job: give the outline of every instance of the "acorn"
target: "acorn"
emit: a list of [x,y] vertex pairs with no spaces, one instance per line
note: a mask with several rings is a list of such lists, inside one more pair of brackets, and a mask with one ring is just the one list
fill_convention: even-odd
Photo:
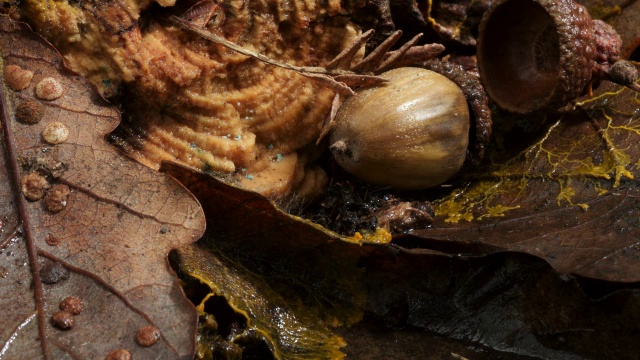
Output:
[[470,119],[469,107],[463,91],[449,78],[430,70],[409,67],[395,69],[379,75],[388,81],[383,85],[363,88],[344,102],[338,111],[330,138],[330,149],[339,165],[348,172],[366,182],[375,185],[414,190],[433,187],[443,183],[459,172],[465,162],[469,145]]
[[478,46],[478,68],[480,76],[488,94],[499,107],[511,112],[524,114],[539,110],[556,110],[576,98],[588,92],[602,80],[609,80],[640,92],[635,80],[629,81],[629,77],[616,71],[627,67],[613,67],[620,58],[621,38],[611,26],[600,20],[593,20],[584,7],[571,0],[496,0],[484,15],[479,27]]

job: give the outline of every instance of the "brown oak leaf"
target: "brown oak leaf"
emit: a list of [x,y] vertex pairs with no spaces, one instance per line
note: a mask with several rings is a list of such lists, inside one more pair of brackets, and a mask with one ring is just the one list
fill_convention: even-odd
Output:
[[[101,99],[87,81],[67,70],[60,55],[47,43],[23,25],[2,17],[0,21],[0,48],[2,52],[3,85],[2,92],[2,149],[0,159],[0,312],[2,319],[0,357],[4,359],[104,359],[113,351],[129,352],[134,358],[187,359],[193,356],[195,344],[196,312],[185,296],[165,257],[170,250],[198,239],[204,231],[204,216],[198,202],[174,180],[130,160],[106,143],[104,136],[116,127],[119,121],[118,111]],[[135,340],[139,329],[150,334],[145,341]],[[16,76],[28,85],[22,89],[16,85]],[[43,88],[45,78],[52,78],[49,87]],[[36,194],[28,199],[24,194]]]

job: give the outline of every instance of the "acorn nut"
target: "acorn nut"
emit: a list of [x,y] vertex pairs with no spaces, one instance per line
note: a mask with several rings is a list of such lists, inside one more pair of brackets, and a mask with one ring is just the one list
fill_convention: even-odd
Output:
[[433,187],[443,183],[456,174],[465,162],[469,140],[470,118],[467,101],[460,88],[448,78],[433,71],[417,68],[400,68],[381,74],[388,82],[381,86],[363,88],[343,103],[336,117],[336,123],[330,138],[330,148],[337,162],[348,172],[364,181],[376,185],[415,190]]

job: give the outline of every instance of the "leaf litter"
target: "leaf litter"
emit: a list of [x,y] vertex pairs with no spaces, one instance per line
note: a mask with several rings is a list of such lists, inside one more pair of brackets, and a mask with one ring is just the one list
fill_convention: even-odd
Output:
[[[368,280],[364,282],[371,289],[381,289],[362,302],[361,287],[332,289],[317,278],[338,279],[337,275],[326,276],[325,269],[314,277],[311,264],[299,264],[290,271],[292,253],[297,254],[298,240],[291,246],[291,234],[263,235],[241,223],[217,221],[212,222],[220,233],[208,240],[218,244],[233,229],[222,256],[241,260],[237,264],[258,274],[279,275],[286,279],[301,279],[296,284],[314,296],[355,305],[352,310],[363,309],[392,326],[411,325],[507,351],[559,358],[576,358],[575,354],[607,356],[603,344],[616,344],[616,355],[622,358],[633,356],[634,347],[628,340],[635,330],[625,328],[637,315],[632,310],[636,302],[634,292],[616,293],[596,303],[586,299],[573,282],[552,270],[536,258],[507,253],[472,259],[455,259],[423,249],[408,250],[395,246],[356,245],[325,233],[325,241],[350,254],[357,249],[376,249],[372,254],[386,253],[377,261],[360,259],[360,265],[369,263],[367,278],[379,276],[378,282]],[[449,252],[459,251],[477,255],[510,250],[529,252],[546,259],[558,270],[615,281],[634,281],[636,252],[632,245],[611,257],[602,254],[621,244],[617,237],[630,232],[633,239],[635,209],[633,179],[635,175],[633,148],[625,145],[634,131],[630,124],[622,125],[610,113],[611,124],[599,109],[608,108],[611,97],[598,107],[586,103],[580,104],[583,109],[572,113],[551,125],[538,142],[513,160],[497,159],[493,170],[472,176],[470,185],[457,190],[452,197],[441,202],[441,214],[447,214],[449,221],[404,237],[396,237],[396,244],[412,248],[429,247]],[[492,326],[480,337],[464,332],[486,326],[480,319],[506,320],[512,312],[501,313],[506,308],[519,313],[531,305],[515,293],[544,288],[547,295],[565,287],[573,292],[544,302],[546,298],[529,295],[528,301],[541,301],[543,306],[532,312],[536,315],[547,313],[551,316],[566,314],[566,306],[573,307],[586,323],[566,323],[562,327],[550,320],[540,322],[534,332],[514,336],[525,326],[537,323],[531,318],[509,323],[504,332]],[[260,208],[251,219],[269,225],[283,220],[273,216],[274,208]],[[428,308],[435,302],[445,306],[450,301],[448,326],[442,325],[445,317],[433,315],[443,307]],[[616,323],[623,329],[616,340],[614,330],[607,330],[605,338],[589,337],[597,333],[595,323],[601,329],[614,329]],[[553,285],[517,275],[531,273],[549,275]],[[556,242],[530,242],[520,248],[516,238],[544,240],[550,233]],[[276,239],[276,250],[256,253],[265,244],[260,241]],[[424,273],[412,274],[411,269],[429,269],[434,281],[425,285]],[[299,238],[304,238],[318,229],[304,222]],[[351,276],[351,286],[358,283],[351,258],[345,269]],[[607,239],[613,244],[595,256],[588,255]],[[491,295],[506,294],[522,301],[517,305]],[[327,261],[333,265],[345,264],[336,254],[330,254]],[[443,281],[446,272],[468,287]],[[193,275],[197,270],[194,264],[183,264]],[[498,302],[493,311],[486,310],[492,299]],[[492,281],[507,268],[509,276]],[[575,229],[586,239],[581,243],[578,235],[571,237]],[[441,289],[446,283],[453,287],[452,293]],[[600,224],[608,224],[599,232],[592,233]],[[534,285],[526,291],[519,282]],[[538,340],[528,347],[523,345],[534,338]],[[345,324],[349,316],[336,316]],[[620,218],[618,214],[626,211],[631,215]],[[613,311],[621,306],[629,313]],[[214,292],[225,293],[210,283]],[[408,259],[421,259],[418,266]],[[234,204],[244,204],[243,195]],[[307,262],[314,256],[299,256]],[[388,273],[376,268],[397,270]],[[458,223],[454,223],[452,216],[458,216]],[[325,303],[320,309],[332,308]],[[550,304],[554,311],[546,311]],[[413,290],[422,286],[424,291]],[[465,299],[471,302],[460,305]],[[536,174],[536,169],[546,170]]]
[[[234,338],[257,331],[278,358],[339,358],[338,350],[349,356],[379,358],[428,358],[436,353],[463,353],[474,359],[491,359],[496,357],[573,359],[606,357],[631,358],[638,352],[636,321],[639,317],[637,291],[616,292],[597,300],[589,299],[574,278],[557,272],[544,261],[531,255],[506,252],[485,256],[453,256],[430,250],[393,245],[354,241],[283,212],[261,195],[232,187],[208,175],[194,172],[175,164],[164,163],[161,168],[181,181],[199,198],[210,200],[203,205],[210,225],[202,240],[192,245],[178,249],[171,257],[183,276],[204,284],[206,289],[199,298],[204,305],[211,296],[223,296],[238,314],[247,320]],[[278,327],[280,316],[297,320],[288,326]],[[403,333],[411,340],[403,347],[396,346]],[[215,342],[204,342],[203,347],[216,348]],[[304,344],[295,340],[305,333]],[[233,343],[234,335],[225,339]]]
[[[560,273],[572,273],[588,278],[627,282],[631,289],[638,280],[636,232],[637,210],[634,181],[638,167],[637,132],[634,125],[637,102],[636,94],[610,86],[602,89],[596,98],[582,102],[560,116],[526,124],[527,119],[516,119],[516,124],[507,123],[512,119],[506,113],[496,116],[503,135],[515,130],[532,137],[515,140],[531,145],[514,157],[505,157],[494,151],[491,166],[471,174],[460,182],[467,185],[453,190],[452,195],[435,204],[441,219],[431,227],[395,237],[394,245],[353,245],[336,234],[324,233],[325,241],[358,259],[360,276],[337,255],[327,253],[325,261],[343,269],[352,286],[345,292],[323,287],[321,277],[333,278],[321,270],[313,277],[310,265],[291,266],[297,256],[312,264],[318,253],[299,255],[297,247],[306,247],[290,238],[307,240],[313,226],[306,223],[307,230],[273,234],[269,229],[282,221],[273,207],[257,206],[248,194],[222,196],[246,211],[239,218],[250,216],[254,227],[258,222],[259,233],[227,214],[217,219],[226,210],[218,210],[211,224],[220,234],[209,233],[196,251],[182,249],[187,259],[177,266],[198,279],[205,258],[232,258],[238,267],[261,274],[265,279],[286,278],[293,286],[271,285],[288,294],[292,288],[312,292],[320,308],[328,306],[323,301],[347,303],[392,327],[415,326],[454,338],[482,344],[494,349],[524,355],[567,359],[612,356],[605,349],[615,343],[617,358],[631,358],[639,350],[631,339],[637,334],[628,320],[638,316],[631,309],[638,300],[634,291],[613,294],[597,302],[588,299],[573,279]],[[451,288],[435,297],[431,295],[448,282],[439,279],[429,283],[424,273],[449,275],[466,285],[448,283]],[[532,254],[549,262],[553,269],[537,258],[509,253],[476,258],[470,257],[503,251],[514,251]],[[581,314],[578,321],[556,321],[558,316],[567,313]],[[389,266],[387,255],[376,258],[377,251],[394,253],[394,266]],[[460,269],[452,270],[452,263],[473,268],[467,273]],[[459,305],[458,301],[474,303],[476,297],[480,301],[469,308]],[[506,300],[482,294],[509,294]],[[257,255],[247,243],[255,243],[262,253]],[[441,253],[431,253],[429,249],[454,254],[452,259]],[[510,139],[501,138],[498,142],[508,148]],[[544,280],[527,277],[530,272],[540,275]],[[357,342],[342,332],[347,344]],[[229,294],[210,286],[214,294]],[[534,289],[544,289],[545,296],[535,294]],[[421,269],[422,276],[413,274],[410,269]],[[379,274],[380,268],[397,272]],[[359,352],[346,346],[345,353]],[[625,303],[623,312],[615,309]],[[605,336],[592,336],[602,330]],[[279,249],[268,251],[269,245]],[[266,245],[267,241],[282,244]]]

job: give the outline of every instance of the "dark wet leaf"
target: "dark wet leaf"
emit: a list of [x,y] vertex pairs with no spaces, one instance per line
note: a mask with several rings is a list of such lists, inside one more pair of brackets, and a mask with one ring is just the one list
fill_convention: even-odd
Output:
[[[640,208],[638,183],[640,156],[638,122],[638,97],[634,92],[605,85],[599,96],[580,102],[575,110],[553,120],[540,139],[511,139],[505,134],[504,142],[527,141],[532,144],[517,156],[504,162],[498,161],[490,170],[470,175],[471,184],[455,191],[435,205],[439,221],[432,229],[416,230],[413,235],[424,239],[423,243],[409,239],[399,240],[420,247],[450,241],[492,247],[490,251],[507,250],[526,252],[548,260],[558,271],[613,281],[633,282],[640,280],[640,245],[638,239]],[[497,122],[531,120],[525,118],[515,119],[497,118]]]
[[[112,350],[125,349],[136,358],[190,359],[194,351],[196,313],[185,297],[173,272],[169,269],[166,256],[171,249],[195,241],[204,230],[204,218],[199,204],[176,182],[128,159],[106,143],[102,137],[118,124],[118,111],[104,102],[86,81],[64,69],[60,55],[49,45],[25,26],[0,17],[0,43],[4,78],[2,92],[2,155],[0,159],[0,313],[2,318],[0,359],[104,359]],[[53,77],[65,90],[61,97],[46,101],[36,89],[42,79]],[[142,347],[135,342],[138,329],[149,324],[157,326],[162,337],[151,347]],[[68,139],[54,145],[48,142],[54,139],[41,133],[54,121],[68,129]],[[82,311],[78,314],[53,315],[60,311],[60,302],[71,295],[82,301]],[[33,77],[21,91],[16,84],[17,67],[33,72]],[[42,120],[36,122],[32,112],[19,109],[26,103],[43,108]],[[23,194],[30,194],[36,199],[40,190],[45,195],[41,200],[27,200]],[[28,176],[33,180],[27,184],[20,182]]]
[[[343,239],[319,226],[284,213],[264,197],[223,183],[205,174],[196,173],[175,164],[163,163],[161,169],[175,177],[203,201],[209,230],[204,237],[208,240],[177,250],[176,260],[181,271],[204,282],[214,294],[225,297],[229,304],[246,314],[250,325],[244,331],[260,331],[276,356],[287,358],[337,358],[344,341],[330,329],[332,325],[353,323],[361,318],[364,296],[356,286],[360,273],[355,264],[358,256],[350,256],[351,249],[359,253],[360,245],[349,248],[348,244],[357,244],[355,240]],[[335,300],[323,296],[322,289],[340,292],[350,299],[333,305]],[[250,262],[261,270],[248,269],[236,256]],[[268,283],[265,278],[273,275],[282,279],[280,284]],[[287,284],[288,280],[295,281],[301,289],[293,289]],[[253,257],[256,244],[260,244],[260,258]],[[325,262],[334,256],[340,261]],[[283,252],[283,246],[289,249]],[[328,238],[336,241],[327,242]]]
[[445,40],[452,40],[458,42],[463,45],[472,46],[476,46],[477,28],[482,16],[491,4],[492,0],[466,0],[462,1],[448,0],[417,0],[418,4],[427,23],[431,27]]
[[[293,359],[323,358],[332,359],[339,358],[341,354],[339,348],[344,345],[344,340],[333,331],[330,319],[322,319],[319,315],[305,310],[301,305],[294,306],[281,295],[271,289],[264,280],[248,271],[241,265],[233,261],[210,246],[201,244],[181,248],[176,259],[180,264],[180,269],[187,275],[200,281],[210,288],[211,293],[225,298],[230,305],[246,315],[247,323],[239,332],[229,332],[228,338],[230,342],[239,337],[250,337],[253,332],[263,341],[267,343],[270,350],[276,358]],[[206,339],[201,339],[200,345],[202,353],[206,355]],[[198,306],[205,310],[210,298],[206,297]]]
[[[280,211],[262,196],[234,188],[205,175],[193,173],[174,164],[163,164],[163,169],[178,178],[198,197],[209,200],[204,206],[209,229],[200,242],[178,250],[176,256],[184,272],[206,283],[210,292],[225,297],[231,306],[246,316],[249,324],[245,330],[266,333],[276,354],[296,355],[287,346],[296,337],[287,338],[301,329],[316,336],[305,339],[310,343],[340,335],[347,344],[340,350],[351,357],[380,358],[428,358],[435,355],[466,356],[473,359],[518,358],[580,359],[585,358],[633,358],[639,349],[637,342],[640,298],[637,291],[618,292],[598,301],[588,299],[572,277],[560,274],[540,259],[526,254],[506,253],[474,258],[449,256],[423,249],[408,250],[389,245],[352,242]],[[310,349],[336,350],[337,342],[326,342],[323,346],[297,348],[298,354],[320,354]],[[295,326],[276,327],[278,315],[294,316],[300,322]],[[236,296],[245,293],[250,288],[253,296]]]

